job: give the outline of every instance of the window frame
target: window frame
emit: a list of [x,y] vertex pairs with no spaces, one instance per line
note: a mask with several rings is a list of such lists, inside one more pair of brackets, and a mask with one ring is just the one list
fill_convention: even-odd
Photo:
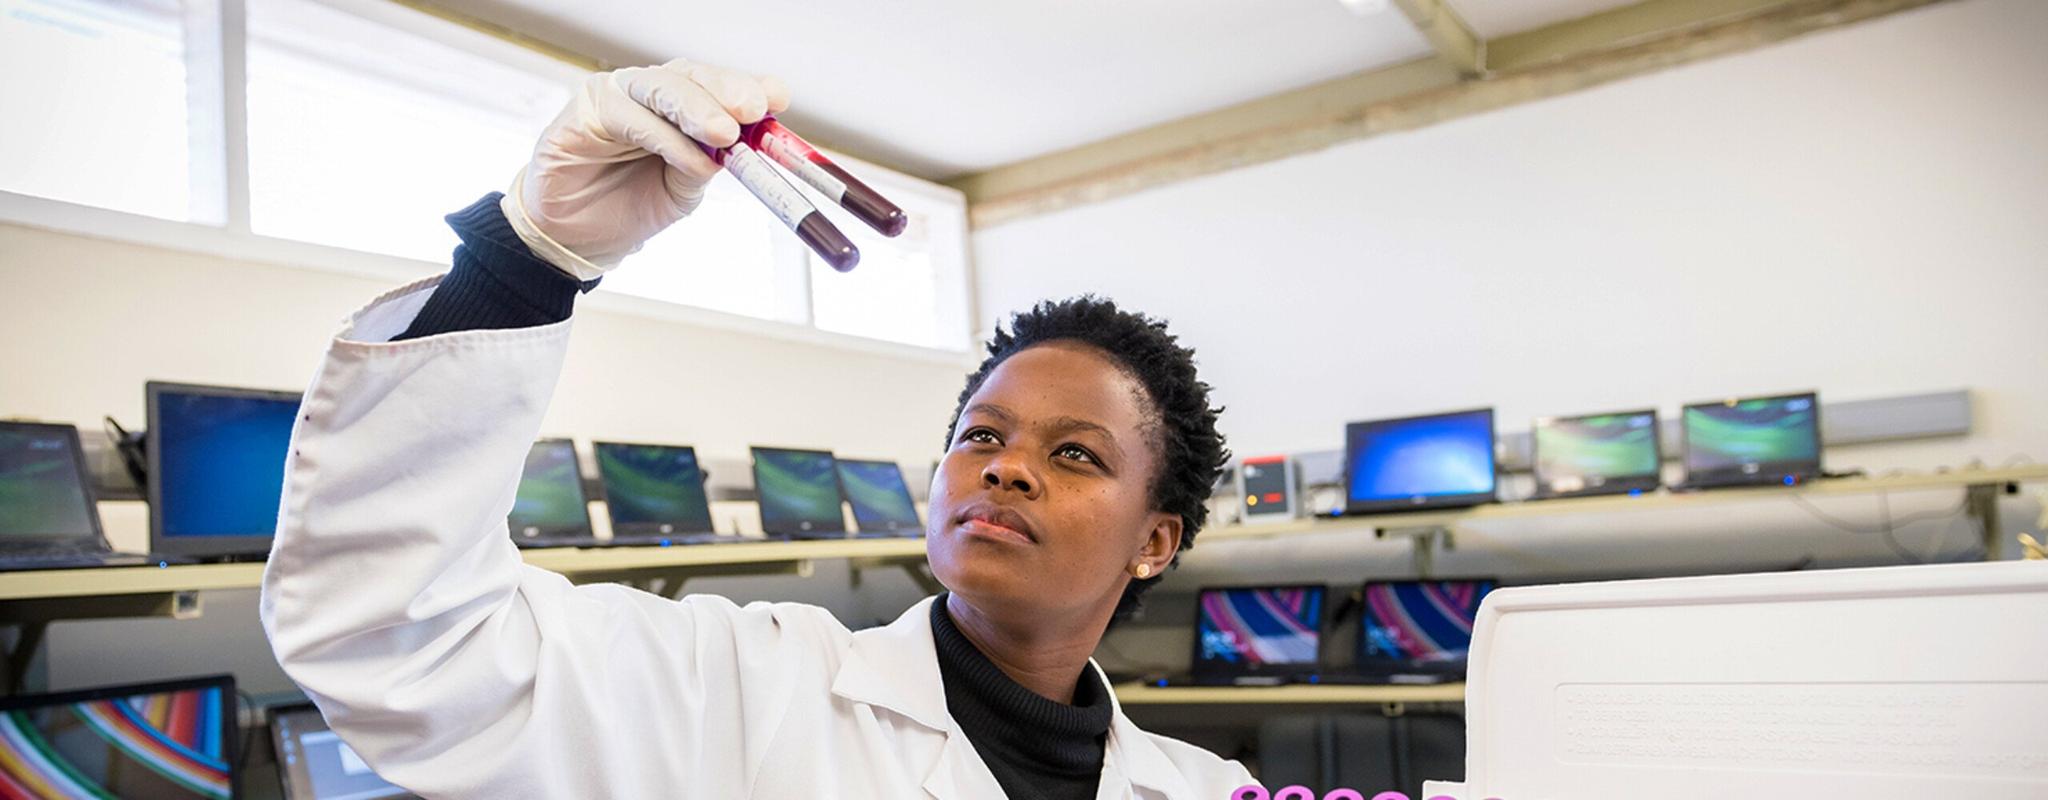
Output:
[[[0,189],[0,222],[226,259],[390,281],[407,281],[445,272],[447,264],[255,234],[251,229],[246,91],[247,0],[182,0],[190,145],[190,221],[178,221]],[[770,320],[615,292],[594,292],[580,299],[578,306],[804,344],[941,364],[972,366],[975,331],[972,304],[971,244],[963,221],[957,264],[943,268],[938,295],[953,306],[937,309],[947,329],[959,332],[958,348],[934,348],[829,331],[815,327],[808,276],[790,291],[801,292],[803,323]],[[589,68],[407,5],[401,0],[314,0],[347,13],[517,68],[574,83],[591,74]],[[833,152],[861,174],[883,174],[892,191],[911,191],[923,201],[958,202],[965,220],[966,202],[958,191]],[[778,259],[793,255],[778,244]],[[485,186],[478,193],[504,188]]]

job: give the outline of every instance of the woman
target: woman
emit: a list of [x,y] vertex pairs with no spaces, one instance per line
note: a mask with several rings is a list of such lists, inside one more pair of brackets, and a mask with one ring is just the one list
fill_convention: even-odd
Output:
[[1252,779],[1239,764],[1132,726],[1089,658],[1114,614],[1130,611],[1205,522],[1203,500],[1227,455],[1191,357],[1160,324],[1091,298],[1044,304],[1015,318],[966,385],[932,489],[927,536],[930,566],[950,592],[919,603],[890,626],[852,633],[821,608],[694,595],[675,602],[615,585],[572,586],[560,576],[523,565],[504,528],[519,472],[561,368],[573,299],[645,240],[691,211],[717,169],[690,139],[726,147],[743,124],[788,106],[780,83],[675,61],[594,76],[546,132],[508,197],[493,196],[448,218],[463,240],[448,275],[392,291],[357,314],[333,344],[306,397],[293,442],[278,535],[265,577],[262,616],[279,660],[359,754],[384,777],[430,797],[1190,798],[1221,800]]

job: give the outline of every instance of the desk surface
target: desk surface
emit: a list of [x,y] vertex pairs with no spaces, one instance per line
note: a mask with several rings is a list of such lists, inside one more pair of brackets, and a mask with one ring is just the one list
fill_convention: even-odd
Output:
[[1889,476],[1826,479],[1795,487],[1769,486],[1674,492],[1661,490],[1636,496],[1616,495],[1494,503],[1458,509],[1295,520],[1282,523],[1228,526],[1202,532],[1201,541],[1371,529],[1396,529],[1450,527],[1461,523],[1553,515],[1620,513],[1642,511],[1701,509],[1733,503],[1766,501],[1801,496],[1857,494],[1962,488],[1971,486],[2048,480],[2048,464]]
[[[1381,529],[1451,526],[1465,522],[1554,514],[1597,513],[1704,508],[1726,503],[1763,501],[1807,494],[1845,494],[1934,489],[2048,480],[2048,464],[2016,467],[1870,478],[1830,479],[1799,487],[1773,487],[1565,499],[1483,505],[1467,509],[1307,520],[1256,526],[1231,525],[1203,532],[1203,541]],[[665,547],[565,548],[524,551],[526,563],[566,574],[684,571],[694,567],[714,568],[747,565],[783,565],[817,559],[866,559],[913,561],[924,557],[922,539],[846,539],[802,541],[769,541]],[[262,564],[207,564],[152,568],[145,567],[0,573],[0,601],[253,588],[260,584]]]
[[1465,683],[1425,685],[1291,685],[1264,687],[1215,687],[1181,686],[1160,687],[1136,683],[1123,683],[1113,687],[1122,705],[1298,705],[1369,705],[1391,703],[1460,703],[1464,701]]
[[[528,564],[567,574],[645,570],[650,572],[736,565],[778,565],[817,559],[922,559],[925,545],[921,539],[847,539],[812,541],[769,541],[663,547],[567,548],[534,549],[521,552]],[[233,563],[144,567],[32,571],[0,573],[0,601],[30,599],[255,588],[260,585],[263,563]]]

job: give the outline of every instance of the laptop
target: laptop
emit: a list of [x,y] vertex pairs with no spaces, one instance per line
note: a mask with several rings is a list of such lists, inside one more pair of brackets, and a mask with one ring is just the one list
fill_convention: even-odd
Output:
[[507,519],[511,537],[520,548],[568,547],[573,546],[589,547],[600,544],[593,532],[583,489],[580,467],[572,440],[564,438],[545,438],[535,442],[526,458],[513,507]]
[[752,466],[763,532],[771,538],[830,539],[845,538],[846,532],[836,461],[832,453],[825,451],[752,447]]
[[840,490],[853,510],[858,535],[862,537],[897,537],[922,538],[924,530],[900,467],[895,462],[836,459]]
[[286,460],[303,395],[295,392],[150,381],[145,388],[149,424],[146,433],[151,530],[150,545],[152,552],[222,560],[258,560],[268,555],[278,520]]
[[1496,585],[1492,579],[1367,582],[1362,589],[1363,609],[1355,664],[1350,670],[1334,670],[1318,678],[1321,683],[1404,684],[1426,684],[1458,681],[1465,677],[1474,626],[1482,600]]
[[1212,686],[1279,685],[1306,679],[1318,671],[1326,587],[1319,585],[1206,588],[1199,593],[1191,675],[1181,681],[1159,680],[1157,686],[1178,682]]
[[73,425],[24,422],[0,422],[0,571],[133,566],[159,566],[190,561],[179,557],[115,552],[105,538],[77,428]]
[[1773,485],[1797,485],[1821,476],[1821,451],[1819,406],[1815,392],[1756,397],[1689,404],[1682,411],[1683,460],[1686,471],[1685,489]]
[[309,703],[274,707],[268,711],[270,731],[284,800],[366,800],[411,799],[417,796],[382,779],[329,727],[316,707]]
[[1494,412],[1488,409],[1351,423],[1346,427],[1345,485],[1346,493],[1345,515],[1428,509],[1466,507],[1495,501],[1496,485]]
[[1657,415],[1654,409],[1636,411],[1536,419],[1531,433],[1537,499],[1653,492],[1661,486],[1661,456]]
[[230,675],[0,698],[0,718],[5,735],[0,737],[0,761],[6,761],[5,780],[24,793],[5,796],[79,798],[110,797],[161,800],[229,800],[242,796],[239,787],[239,737],[235,684]]
[[737,540],[715,533],[705,483],[706,478],[693,447],[593,441],[593,448],[600,476],[599,483],[611,522],[611,544],[664,546]]

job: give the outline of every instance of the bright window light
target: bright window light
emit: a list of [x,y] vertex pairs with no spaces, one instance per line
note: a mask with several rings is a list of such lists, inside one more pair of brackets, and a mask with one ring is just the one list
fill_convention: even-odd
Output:
[[568,100],[573,85],[557,76],[543,76],[422,36],[307,0],[249,0],[247,53],[251,228],[259,234],[445,263],[457,240],[441,218],[493,190],[503,190],[527,159],[540,130]]
[[178,0],[0,0],[0,120],[0,190],[180,221],[191,219],[191,181],[182,18]]
[[814,254],[809,255],[812,321],[818,329],[930,348],[960,350],[967,347],[965,272],[965,207],[958,195],[890,175],[875,168],[850,165],[849,169],[904,209],[910,221],[903,235],[885,238],[834,205],[821,204],[821,208],[861,251],[860,264],[851,272],[840,274]]
[[600,289],[678,304],[694,306],[758,318],[804,324],[802,271],[789,268],[778,237],[792,238],[766,209],[729,175],[721,174],[710,185],[703,203],[694,212],[654,238],[605,278]]

